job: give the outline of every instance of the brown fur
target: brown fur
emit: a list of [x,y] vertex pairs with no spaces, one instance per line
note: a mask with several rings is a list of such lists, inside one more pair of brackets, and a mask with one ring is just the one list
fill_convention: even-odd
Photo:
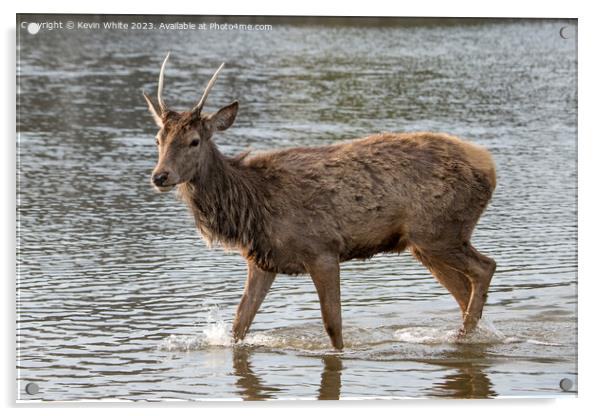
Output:
[[[387,133],[327,146],[291,148],[252,155],[245,154],[232,158],[222,155],[210,137],[216,130],[226,130],[233,122],[239,106],[236,102],[212,114],[176,113],[168,110],[155,119],[161,128],[159,135],[159,161],[152,177],[164,172],[170,179],[156,187],[163,192],[177,185],[180,196],[188,205],[198,229],[209,244],[218,243],[240,252],[248,261],[248,279],[234,324],[233,335],[236,340],[243,339],[277,273],[294,274],[310,274],[318,292],[325,328],[335,348],[343,348],[339,279],[339,262],[354,259],[367,259],[380,252],[401,252],[408,248],[456,298],[464,317],[464,333],[473,330],[481,315],[487,291],[495,269],[495,262],[479,253],[470,244],[471,235],[496,186],[495,167],[491,156],[484,148],[445,134],[426,132],[401,134]],[[147,96],[151,112],[158,111]]]
[[429,133],[411,134],[384,134],[340,144],[315,148],[292,148],[239,159],[231,159],[221,155],[214,144],[210,144],[211,155],[196,178],[179,186],[181,196],[187,203],[202,234],[209,243],[219,242],[230,248],[240,250],[245,257],[268,271],[290,274],[307,273],[306,258],[330,251],[344,261],[356,258],[366,259],[380,252],[401,252],[409,245],[431,245],[451,238],[468,242],[473,227],[490,198],[495,185],[495,171],[488,151],[448,135]]

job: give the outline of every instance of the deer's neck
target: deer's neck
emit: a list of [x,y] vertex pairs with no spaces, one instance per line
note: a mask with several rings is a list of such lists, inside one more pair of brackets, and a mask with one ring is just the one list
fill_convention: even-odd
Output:
[[214,144],[210,142],[205,158],[201,163],[193,180],[180,186],[180,193],[193,215],[196,226],[208,244],[220,243],[228,248],[239,249],[249,258],[264,257],[264,253],[269,251],[263,241],[266,231],[267,217],[271,211],[263,189],[259,185],[259,179],[256,172],[245,166],[235,159],[230,159],[222,155]]

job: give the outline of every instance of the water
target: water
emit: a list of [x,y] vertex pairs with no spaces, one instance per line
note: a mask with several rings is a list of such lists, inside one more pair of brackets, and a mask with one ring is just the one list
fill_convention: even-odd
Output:
[[[533,21],[397,24],[298,24],[272,19],[273,30],[260,32],[120,31],[42,31],[35,36],[19,32],[18,147],[18,388],[20,400],[165,400],[388,397],[458,397],[545,396],[561,394],[557,383],[566,376],[576,382],[577,96],[575,22]],[[235,126],[215,139],[224,153],[298,145],[319,145],[385,131],[435,130],[455,134],[485,145],[496,158],[499,183],[492,202],[475,231],[473,244],[498,262],[479,332],[461,344],[452,337],[460,326],[460,312],[451,296],[410,255],[380,255],[367,262],[348,262],[342,266],[342,293],[345,351],[332,352],[322,327],[317,296],[309,277],[278,276],[244,344],[233,346],[228,334],[246,275],[244,261],[235,254],[207,248],[197,234],[186,208],[171,194],[156,194],[148,183],[156,158],[154,140],[155,128],[140,91],[154,92],[160,63],[168,49],[173,53],[166,75],[165,101],[181,110],[196,103],[210,74],[223,61],[228,63],[207,104],[212,109],[239,98],[241,106]],[[23,391],[26,383],[37,382],[41,391],[32,397]],[[568,25],[569,41],[559,37],[559,27]]]

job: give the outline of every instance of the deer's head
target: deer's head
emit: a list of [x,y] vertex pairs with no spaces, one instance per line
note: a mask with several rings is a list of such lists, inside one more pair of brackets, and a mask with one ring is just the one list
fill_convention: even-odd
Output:
[[211,145],[209,141],[215,132],[225,130],[233,124],[238,110],[238,102],[235,101],[214,113],[206,113],[202,112],[203,107],[220,71],[224,64],[219,67],[209,82],[199,102],[190,111],[178,112],[168,109],[162,97],[165,67],[169,57],[169,52],[161,67],[158,85],[157,106],[147,94],[143,92],[150,111],[159,129],[156,138],[159,158],[151,177],[151,182],[158,191],[165,192],[171,190],[175,185],[192,180],[195,174],[206,157]]

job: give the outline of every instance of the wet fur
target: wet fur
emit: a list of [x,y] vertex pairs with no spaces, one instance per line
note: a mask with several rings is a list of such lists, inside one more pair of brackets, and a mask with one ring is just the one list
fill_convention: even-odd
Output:
[[447,248],[454,243],[468,244],[474,227],[495,190],[495,168],[490,154],[481,147],[445,134],[425,132],[405,134],[387,133],[328,146],[293,148],[231,158],[222,155],[211,139],[203,143],[207,147],[193,179],[178,186],[180,195],[192,212],[197,229],[210,244],[219,243],[230,249],[236,250],[262,270],[276,273],[295,274],[308,273],[308,263],[326,253],[343,261],[368,258],[380,252],[400,252],[411,246],[417,254],[423,247],[434,253]]

